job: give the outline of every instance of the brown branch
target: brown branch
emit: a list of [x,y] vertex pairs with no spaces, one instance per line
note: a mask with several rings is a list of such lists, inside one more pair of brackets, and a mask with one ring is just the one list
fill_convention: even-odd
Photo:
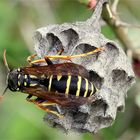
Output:
[[116,25],[117,23],[117,26],[125,27],[126,29],[126,27],[135,28],[140,28],[140,25],[136,24],[132,24],[126,23],[122,21],[117,21]]
[[135,26],[128,24],[124,24],[124,22],[122,22],[119,18],[116,13],[117,5],[118,1],[116,1],[116,2],[113,6],[113,13],[108,3],[105,3],[103,7],[102,17],[106,22],[112,29],[116,35],[117,37],[126,49],[126,50],[130,49],[132,52],[133,57],[140,60],[140,49],[135,48],[132,42],[129,38],[126,32],[124,27],[130,26],[137,27],[139,28],[140,26],[136,25],[138,26],[135,25]]

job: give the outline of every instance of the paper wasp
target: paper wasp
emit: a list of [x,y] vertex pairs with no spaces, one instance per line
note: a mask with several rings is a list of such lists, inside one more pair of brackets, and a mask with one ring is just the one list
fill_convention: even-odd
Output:
[[[52,63],[51,59],[62,59],[69,60],[73,58],[82,57],[99,52],[105,49],[102,47],[94,50],[90,52],[81,54],[80,55],[66,56],[62,55],[48,56],[44,56],[44,59],[41,59],[32,61],[32,59],[37,55],[33,55],[29,57],[28,58],[29,66],[27,66],[12,70],[9,69],[6,58],[6,50],[4,53],[4,62],[8,70],[7,82],[7,86],[6,90],[8,88],[12,91],[19,91],[28,94],[27,101],[31,102],[35,104],[39,107],[47,112],[53,113],[54,114],[60,117],[62,115],[55,111],[51,110],[46,106],[55,105],[59,105],[63,107],[77,107],[91,101],[91,99],[94,94],[97,90],[97,89],[94,84],[94,83],[89,80],[89,71],[82,66],[74,63],[67,62],[63,63],[55,64]],[[32,95],[36,97],[36,99],[31,99]],[[47,65],[42,65],[45,61]]]

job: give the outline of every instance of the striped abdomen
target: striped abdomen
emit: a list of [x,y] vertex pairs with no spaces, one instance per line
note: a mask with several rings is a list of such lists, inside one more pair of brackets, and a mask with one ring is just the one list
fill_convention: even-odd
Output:
[[92,82],[89,81],[85,78],[80,77],[82,76],[73,76],[69,75],[61,76],[62,75],[58,76],[51,75],[48,79],[44,79],[43,82],[40,83],[44,85],[47,87],[48,91],[57,91],[59,93],[64,93],[65,95],[69,95],[69,94],[77,96],[88,97],[92,95],[96,92],[96,90]]

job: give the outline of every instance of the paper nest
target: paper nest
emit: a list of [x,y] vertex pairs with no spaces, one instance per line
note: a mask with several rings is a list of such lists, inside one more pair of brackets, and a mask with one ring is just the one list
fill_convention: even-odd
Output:
[[[65,114],[65,118],[59,118],[51,114],[45,114],[44,121],[48,123],[52,126],[67,131],[71,130],[79,132],[90,132],[94,133],[103,128],[110,126],[116,117],[117,111],[122,111],[125,106],[125,100],[126,94],[128,90],[134,82],[134,74],[131,65],[122,49],[114,42],[109,40],[102,35],[99,30],[97,30],[93,27],[87,22],[77,22],[75,23],[66,23],[59,25],[50,25],[46,27],[39,28],[35,33],[34,37],[35,41],[35,50],[39,58],[43,58],[45,54],[46,55],[56,55],[58,49],[64,48],[63,55],[70,55],[79,54],[91,51],[96,48],[100,47],[105,46],[105,51],[100,53],[81,58],[73,59],[72,60],[73,63],[76,63],[81,65],[88,69],[90,74],[91,79],[90,80],[94,82],[95,86],[99,88],[99,90],[96,94],[98,99],[90,105],[83,105],[78,108],[70,109],[66,109],[59,106],[61,112]],[[56,61],[52,61],[55,63],[61,63],[61,59]],[[52,109],[57,110],[57,108],[55,107]]]

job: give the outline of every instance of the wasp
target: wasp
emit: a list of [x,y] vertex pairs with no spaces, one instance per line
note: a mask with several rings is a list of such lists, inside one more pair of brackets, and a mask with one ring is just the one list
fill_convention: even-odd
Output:
[[[99,52],[105,49],[103,48],[105,47],[100,47],[90,52],[77,55],[70,56],[58,55],[49,56],[45,55],[43,59],[33,60],[36,56],[37,55],[33,55],[29,56],[27,60],[28,60],[29,64],[28,66],[17,68],[19,69],[10,70],[6,59],[6,49],[4,52],[4,63],[8,70],[7,81],[7,86],[5,90],[9,89],[14,92],[18,91],[23,93],[28,94],[26,100],[35,104],[40,108],[45,111],[56,115],[59,117],[62,116],[61,114],[56,111],[49,109],[48,106],[57,105],[64,107],[72,108],[73,107],[79,107],[79,106],[91,101],[92,97],[96,93],[97,89],[94,84],[94,83],[89,80],[90,79],[88,70],[81,65],[76,64],[71,62],[67,62],[55,64],[50,60],[55,59],[59,59],[70,60],[73,58],[82,57]],[[32,95],[33,96],[37,97],[34,99],[32,99]]]

